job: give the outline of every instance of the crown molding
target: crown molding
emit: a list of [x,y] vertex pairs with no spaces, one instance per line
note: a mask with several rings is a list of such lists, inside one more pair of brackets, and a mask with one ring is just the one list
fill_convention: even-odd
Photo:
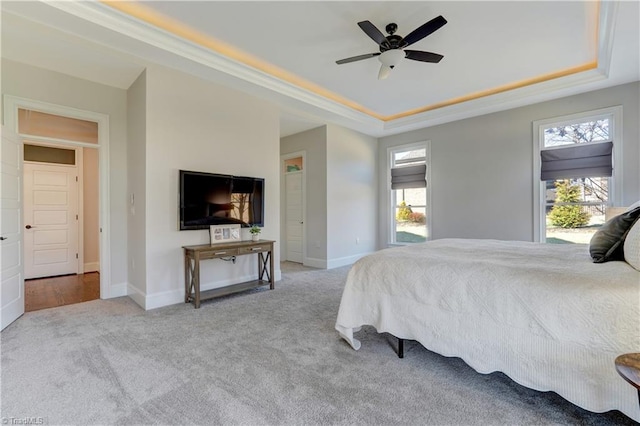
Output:
[[[348,127],[375,136],[385,136],[494,112],[582,92],[586,84],[602,81],[608,77],[612,51],[616,16],[618,9],[618,1],[601,0],[599,4],[597,39],[597,68],[562,77],[524,86],[504,92],[481,97],[428,111],[385,121],[355,109],[235,60],[191,41],[185,39],[97,1],[69,2],[46,2],[46,4],[68,14],[188,60],[183,63],[160,64],[193,74],[193,66],[188,64],[189,60],[212,70],[222,73],[238,82],[235,86],[250,92],[251,87],[257,86],[276,96],[281,104],[291,107],[295,106],[326,121]],[[206,73],[199,72],[198,76],[214,82],[218,81],[216,72]],[[129,53],[124,45],[117,48]]]
[[[145,43],[154,47],[205,66],[238,79],[267,89],[278,94],[316,107],[346,119],[351,120],[363,126],[373,126],[382,130],[383,124],[381,120],[305,89],[220,54],[212,50],[175,35],[115,9],[109,6],[95,1],[69,2],[47,2],[48,5],[73,16],[118,33]],[[181,69],[179,65],[172,63],[169,67]],[[181,70],[187,70],[186,66]]]
[[599,6],[599,16],[597,40],[597,45],[598,53],[597,58],[598,68],[604,76],[609,76],[609,71],[613,47],[615,27],[616,17],[618,13],[619,2],[610,0],[601,0]]
[[491,95],[409,116],[386,122],[384,128],[384,134],[390,135],[458,120],[505,110],[584,92],[586,87],[593,89],[597,88],[596,83],[608,79],[613,47],[616,16],[618,12],[619,0],[600,0],[599,5],[597,40],[597,67],[593,69],[520,87],[516,89]]
[[387,122],[384,127],[385,135],[394,134],[482,115],[519,107],[584,92],[584,85],[600,82],[607,78],[598,68],[583,72],[543,82],[488,96],[482,97],[462,103],[455,104]]

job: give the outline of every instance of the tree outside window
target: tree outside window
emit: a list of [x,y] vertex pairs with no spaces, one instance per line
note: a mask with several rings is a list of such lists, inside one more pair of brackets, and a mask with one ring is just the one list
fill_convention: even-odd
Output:
[[[602,176],[586,176],[578,178],[569,178],[546,181],[546,224],[546,241],[552,243],[588,243],[592,235],[604,221],[605,210],[609,202],[609,196],[610,178]],[[580,144],[592,144],[611,141],[611,117],[607,116],[598,118],[544,128],[544,149],[561,149]]]
[[[406,187],[391,190],[392,221],[391,228],[391,243],[405,244],[410,243],[418,243],[427,241],[427,216],[428,212],[427,205],[427,189],[424,185],[426,179],[422,175],[422,187]],[[392,170],[424,165],[428,168],[426,147],[423,143],[421,146],[401,147],[391,151],[390,166]]]

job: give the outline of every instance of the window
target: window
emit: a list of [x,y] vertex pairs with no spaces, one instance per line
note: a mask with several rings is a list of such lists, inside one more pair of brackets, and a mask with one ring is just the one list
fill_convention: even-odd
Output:
[[23,157],[24,161],[62,164],[69,165],[76,165],[76,153],[75,149],[69,149],[35,145],[25,143],[23,148],[24,150]]
[[588,244],[592,236],[605,221],[605,211],[608,206],[615,204],[614,195],[619,198],[620,192],[615,190],[620,185],[621,169],[621,135],[614,130],[621,125],[621,106],[549,120],[534,122],[535,145],[534,160],[534,193],[539,194],[535,203],[538,211],[535,225],[537,238],[542,242],[555,243],[581,243]]
[[424,242],[429,238],[429,227],[430,215],[429,196],[430,192],[427,181],[430,164],[429,157],[429,145],[426,141],[422,143],[402,146],[389,149],[389,179],[390,201],[390,244],[406,244]]
[[20,134],[27,134],[32,136],[36,136],[98,144],[98,124],[97,122],[50,114],[27,109],[18,108],[18,130]]

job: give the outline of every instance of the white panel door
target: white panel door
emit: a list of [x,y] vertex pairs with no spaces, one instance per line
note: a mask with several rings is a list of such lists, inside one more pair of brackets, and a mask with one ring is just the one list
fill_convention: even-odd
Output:
[[56,165],[45,163],[24,163],[24,213],[25,275],[26,279],[78,273],[78,222],[77,170],[75,166]]
[[302,171],[290,172],[285,174],[285,196],[286,200],[285,211],[286,241],[286,260],[301,263],[303,263],[303,186]]
[[2,131],[2,141],[0,161],[1,167],[0,173],[1,185],[0,242],[1,275],[0,288],[0,329],[4,329],[24,313],[24,286],[22,258],[22,242],[20,216],[22,187],[21,156],[23,146],[15,134],[9,134],[3,126]]

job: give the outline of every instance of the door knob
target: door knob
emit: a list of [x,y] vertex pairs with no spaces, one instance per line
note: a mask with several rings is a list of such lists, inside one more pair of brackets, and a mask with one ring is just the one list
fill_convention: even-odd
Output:
[[2,241],[8,239],[8,237],[0,237],[0,241]]
[[26,225],[25,227],[26,229],[30,229],[33,227],[30,225]]

